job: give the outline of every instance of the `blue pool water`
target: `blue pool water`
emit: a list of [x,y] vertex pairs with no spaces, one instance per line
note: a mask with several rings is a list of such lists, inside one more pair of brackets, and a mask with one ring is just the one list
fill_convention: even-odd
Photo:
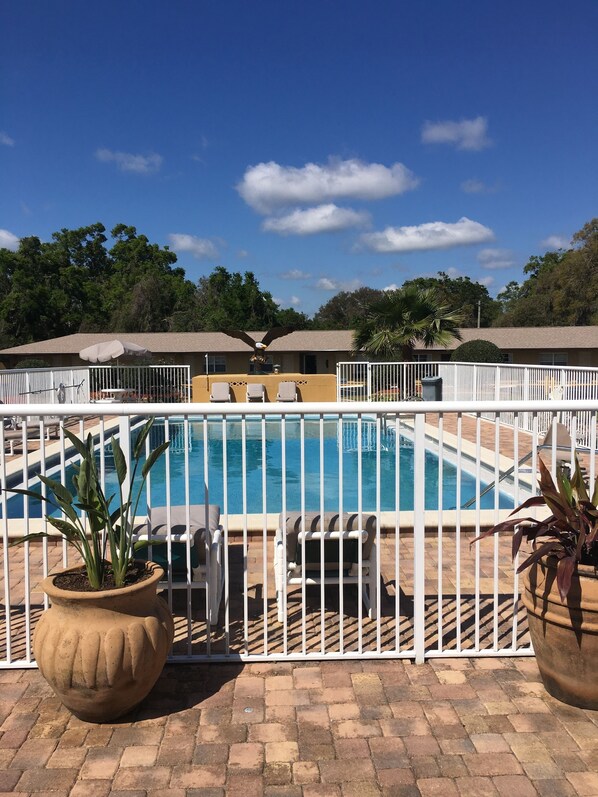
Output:
[[[359,497],[357,421],[344,420],[340,428],[337,420],[324,421],[323,458],[320,452],[319,421],[305,420],[305,475],[303,488],[300,476],[300,421],[287,420],[285,445],[285,481],[287,511],[300,510],[302,489],[306,510],[320,510],[323,459],[324,510],[337,510],[339,505],[339,451],[342,445],[343,510],[357,510]],[[263,512],[262,466],[266,466],[267,496],[266,512],[281,512],[283,500],[283,448],[280,419],[266,420],[265,461],[263,455],[261,420],[248,419],[246,426],[245,476],[246,480],[247,513]],[[226,473],[223,472],[222,420],[214,419],[208,422],[208,457],[207,480],[210,502],[224,506],[224,486],[226,482],[229,513],[243,513],[243,455],[240,420],[227,422]],[[364,419],[361,430],[362,470],[362,506],[365,511],[375,511],[377,502],[376,487],[377,446],[375,425]],[[189,495],[191,503],[203,503],[205,499],[204,446],[203,422],[190,422],[188,429],[189,455]],[[380,501],[382,510],[395,510],[396,452],[394,429],[382,432],[380,450]],[[184,438],[184,425],[171,423],[170,479],[171,505],[184,504],[186,500]],[[413,449],[410,441],[401,437],[399,443],[399,509],[413,510]],[[431,510],[438,509],[439,459],[432,452],[426,451],[425,508]],[[442,508],[451,509],[457,506],[457,468],[445,460],[442,470]],[[166,458],[162,457],[151,472],[152,506],[166,505]],[[462,471],[459,505],[475,496],[475,478]],[[106,457],[107,495],[116,490],[116,479],[108,453]],[[9,517],[22,516],[22,498],[15,496],[9,500]],[[157,423],[152,430],[152,447],[164,440],[164,428]],[[481,498],[481,508],[494,508],[494,489]],[[499,508],[513,508],[512,498],[499,492]],[[41,516],[40,507],[31,502],[30,517]]]

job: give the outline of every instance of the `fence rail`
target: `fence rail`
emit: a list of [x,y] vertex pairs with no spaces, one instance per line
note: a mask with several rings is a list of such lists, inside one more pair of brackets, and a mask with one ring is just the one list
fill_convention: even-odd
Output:
[[[143,417],[156,416],[151,442],[172,441],[160,468],[153,469],[140,524],[161,513],[170,529],[176,517],[188,532],[149,549],[152,556],[161,552],[168,562],[164,593],[174,613],[176,632],[171,661],[258,660],[407,657],[530,655],[531,649],[507,535],[473,545],[472,540],[534,490],[540,452],[540,417],[548,415],[553,425],[566,408],[575,431],[577,417],[590,413],[590,446],[583,456],[589,479],[596,476],[596,422],[598,402],[520,402],[340,403],[327,405],[325,414],[319,404],[184,405],[114,404],[98,412],[98,404],[63,407],[39,406],[39,413],[62,417],[74,432],[94,434],[100,471],[109,491],[115,477],[108,439],[116,433],[126,451]],[[6,428],[0,423],[0,524],[1,554],[0,667],[34,666],[30,636],[47,602],[37,586],[46,574],[72,562],[72,555],[59,539],[8,547],[10,540],[24,533],[49,529],[36,500],[10,495],[9,488],[27,480],[33,488],[39,472],[68,482],[68,463],[73,455],[61,425],[47,441],[43,422],[23,424],[21,454],[10,458]],[[197,507],[219,506],[220,525],[204,541],[192,533]],[[315,515],[351,513],[346,534],[331,529],[318,539]],[[556,434],[551,448],[541,453],[554,469],[558,459],[572,460],[574,450],[556,450]],[[195,569],[191,558],[205,544],[205,568]],[[531,433],[521,426],[524,415],[531,419]],[[9,408],[26,416],[28,404]],[[501,490],[484,491],[493,481]]]

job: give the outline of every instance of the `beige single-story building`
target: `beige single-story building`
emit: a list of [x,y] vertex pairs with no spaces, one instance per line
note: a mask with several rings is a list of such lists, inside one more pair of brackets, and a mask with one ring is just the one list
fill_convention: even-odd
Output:
[[[0,350],[0,359],[9,369],[25,358],[41,358],[56,367],[82,365],[78,352],[94,343],[120,338],[140,345],[152,352],[154,360],[177,364],[189,364],[192,375],[211,373],[252,373],[251,348],[241,341],[220,332],[187,332],[183,333],[78,333]],[[598,326],[544,327],[462,329],[462,342],[478,339],[488,340],[496,345],[505,353],[508,362],[519,364],[586,366],[598,367]],[[321,374],[335,374],[337,362],[366,359],[352,354],[353,334],[351,330],[301,330],[273,341],[266,351],[267,370],[279,369],[280,373]],[[414,357],[419,360],[449,360],[452,351],[460,344],[456,341],[446,348],[416,348]],[[249,332],[259,342],[265,332]]]

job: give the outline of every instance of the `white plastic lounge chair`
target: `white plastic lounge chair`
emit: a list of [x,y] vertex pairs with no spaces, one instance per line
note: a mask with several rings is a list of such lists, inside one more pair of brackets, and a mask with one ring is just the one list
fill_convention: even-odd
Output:
[[[187,589],[189,566],[191,571],[191,588],[206,589],[208,594],[208,621],[210,625],[217,625],[219,608],[223,587],[223,530],[220,524],[220,506],[209,504],[208,509],[208,528],[206,537],[205,505],[190,505],[188,516],[186,505],[170,506],[170,527],[168,523],[168,512],[166,507],[152,508],[146,522],[136,527],[134,537],[136,541],[145,541],[152,543],[136,552],[137,558],[148,558],[163,566],[168,577],[168,542],[170,538],[171,583],[172,589]],[[166,580],[160,584],[164,588],[169,584]]]
[[[28,416],[29,428],[37,431],[34,433],[38,436],[40,420],[41,422],[43,419],[45,436],[48,441],[52,435],[58,436],[62,417],[53,415],[51,416],[43,416],[35,415],[33,416]],[[66,423],[66,418],[63,419]]]
[[[290,513],[285,517],[281,513],[275,538],[274,562],[278,621],[283,622],[287,592],[285,586],[301,584],[311,585],[326,584],[362,585],[362,599],[370,618],[375,619],[376,613],[378,587],[377,582],[376,515],[363,513],[360,520],[358,513],[344,513],[339,527],[339,513],[325,513],[322,525],[320,513],[307,512],[303,521],[301,513]],[[341,536],[343,553],[342,570],[339,561]],[[321,542],[324,538],[324,562],[321,561]],[[361,545],[361,569],[359,565],[359,545]],[[305,565],[302,559],[305,551]]]
[[228,382],[214,382],[211,387],[210,402],[231,402],[230,386]]
[[291,381],[284,381],[279,383],[277,397],[277,401],[282,401],[293,402],[297,401],[297,394],[296,383]]
[[246,399],[248,402],[253,401],[265,401],[265,386],[260,383],[248,383],[247,386]]
[[[57,437],[60,427],[61,418],[57,416],[28,416],[28,421],[25,433],[26,440],[40,440],[40,417],[44,418],[44,431],[46,440],[50,440],[52,432]],[[13,456],[15,452],[15,446],[19,444],[22,448],[23,434],[23,419],[13,418],[14,425],[8,426],[4,428],[4,440],[9,446],[9,455]]]

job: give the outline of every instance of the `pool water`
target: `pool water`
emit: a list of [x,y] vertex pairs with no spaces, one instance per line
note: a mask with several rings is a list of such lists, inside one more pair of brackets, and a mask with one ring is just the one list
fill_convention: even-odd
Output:
[[[210,501],[224,507],[224,487],[226,483],[228,509],[229,513],[281,512],[283,504],[283,482],[288,512],[301,510],[303,492],[306,511],[318,511],[321,506],[321,493],[325,512],[339,509],[339,453],[342,447],[343,511],[356,511],[359,505],[358,448],[358,421],[344,420],[341,424],[336,420],[325,420],[321,457],[318,420],[306,420],[304,424],[304,480],[302,485],[300,422],[287,419],[284,446],[285,471],[283,475],[283,445],[280,419],[266,420],[265,446],[262,441],[261,419],[247,419],[245,453],[243,458],[241,421],[227,421],[226,475],[223,470],[223,440],[221,419],[210,419],[207,424],[207,481],[204,469],[204,422],[190,422],[187,429],[189,448],[189,503],[204,503],[206,482]],[[363,511],[375,511],[377,506],[376,474],[378,445],[375,423],[363,419],[361,427],[361,498]],[[395,510],[397,457],[394,428],[382,431],[380,438],[380,509]],[[176,505],[186,503],[184,424],[170,423],[170,503]],[[442,469],[442,509],[453,509],[475,496],[475,478],[466,472],[461,473],[460,495],[457,496],[457,468],[445,460]],[[413,446],[409,440],[399,437],[399,509],[413,510]],[[438,509],[439,458],[428,450],[425,459],[425,509]],[[164,506],[166,502],[166,459],[164,455],[151,471],[151,497],[153,506]],[[115,491],[117,483],[110,455],[106,454],[107,494]],[[16,496],[9,501],[9,516],[15,517],[22,513],[22,499]],[[164,426],[157,423],[152,430],[152,448],[164,439]],[[494,508],[494,489],[480,499],[480,508]],[[512,498],[499,492],[498,508],[513,508]],[[266,466],[267,504],[264,508],[262,483],[264,461]],[[32,502],[29,515],[39,517],[42,510]],[[243,459],[245,458],[246,506],[243,501]],[[480,492],[487,484],[481,483]]]

